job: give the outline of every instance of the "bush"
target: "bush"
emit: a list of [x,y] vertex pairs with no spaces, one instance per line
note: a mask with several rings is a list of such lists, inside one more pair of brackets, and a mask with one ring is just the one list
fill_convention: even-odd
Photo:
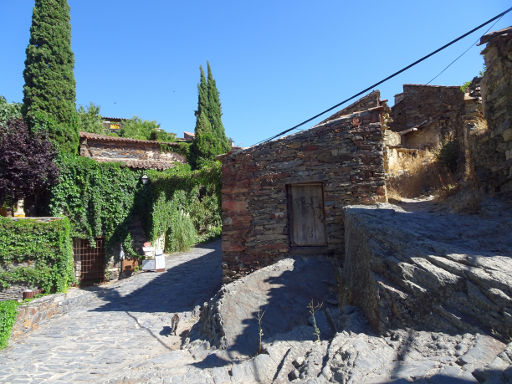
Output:
[[22,119],[12,119],[5,123],[0,123],[0,205],[6,200],[13,203],[20,199],[42,191],[57,181],[58,168],[53,161],[56,153],[52,145],[42,133],[31,133]]
[[[0,274],[0,286],[7,287],[13,283],[27,283],[42,288],[48,293],[65,291],[74,281],[74,265],[69,221],[66,217],[48,222],[29,219],[16,220],[0,217],[0,262],[3,268]],[[16,266],[21,263],[28,263],[30,266]]]
[[449,170],[453,173],[455,173],[457,169],[458,157],[459,153],[457,143],[454,139],[444,144],[436,155],[437,160]]
[[18,305],[17,301],[11,300],[0,302],[0,350],[8,346],[8,340],[9,340],[12,328],[16,320],[17,314],[17,309]]
[[182,210],[178,210],[173,212],[171,219],[171,224],[166,237],[166,252],[178,252],[185,251],[197,243],[198,239],[195,227],[193,222],[189,215]]

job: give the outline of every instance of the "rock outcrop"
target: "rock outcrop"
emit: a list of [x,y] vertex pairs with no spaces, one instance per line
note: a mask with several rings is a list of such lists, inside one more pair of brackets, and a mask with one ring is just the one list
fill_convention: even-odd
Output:
[[396,206],[383,204],[378,206],[351,206],[345,208],[346,251],[343,275],[343,300],[362,309],[373,329],[382,332],[390,329],[408,326],[421,330],[440,331],[453,333],[478,332],[496,336],[507,341],[512,334],[512,237],[510,233],[512,214],[500,206],[487,206],[494,209],[481,215],[459,215],[430,212],[407,212]]

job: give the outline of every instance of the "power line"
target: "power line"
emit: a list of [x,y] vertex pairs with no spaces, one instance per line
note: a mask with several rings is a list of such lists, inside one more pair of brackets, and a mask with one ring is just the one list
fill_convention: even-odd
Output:
[[486,34],[501,20],[502,16],[496,20],[477,40],[473,43],[463,52],[452,61],[445,67],[434,77],[427,83],[426,82],[427,85],[431,83],[441,75],[450,67],[476,45],[480,40],[481,36],[483,36]]
[[283,131],[265,140],[258,142],[257,144],[265,143],[273,140],[313,120],[351,100],[361,95],[396,76],[416,65],[436,54],[476,31],[495,20],[500,18],[512,10],[512,6],[506,10],[460,36],[439,48],[397,71],[376,83],[370,86],[350,97],[327,109],[290,128]]

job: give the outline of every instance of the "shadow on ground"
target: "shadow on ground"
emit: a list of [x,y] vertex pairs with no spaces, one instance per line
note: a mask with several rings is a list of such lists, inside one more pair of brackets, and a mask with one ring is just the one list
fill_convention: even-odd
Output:
[[[335,291],[336,282],[332,260],[322,257],[301,257],[293,259],[288,259],[283,263],[278,263],[273,266],[279,270],[268,273],[259,271],[244,279],[244,283],[227,292],[224,297],[224,303],[221,310],[228,343],[228,352],[234,352],[246,356],[252,356],[257,353],[259,342],[259,332],[258,315],[263,315],[261,319],[261,328],[263,332],[263,341],[276,340],[291,340],[300,341],[316,339],[312,326],[312,317],[308,308],[312,300],[316,308],[315,317],[322,339],[330,339],[335,332],[326,315],[326,311],[332,312],[336,311],[337,303]],[[285,266],[281,271],[277,266]]]
[[[123,311],[151,313],[156,312],[164,312],[173,313],[191,311],[197,306],[208,300],[214,295],[221,285],[221,260],[220,243],[216,242],[205,245],[199,245],[196,249],[212,249],[203,255],[174,266],[150,280],[144,285],[126,294],[120,289],[115,288],[95,287],[90,289],[100,298],[108,302],[92,311]],[[148,276],[135,276],[131,279],[144,278]],[[153,274],[156,272],[145,272],[142,274]]]

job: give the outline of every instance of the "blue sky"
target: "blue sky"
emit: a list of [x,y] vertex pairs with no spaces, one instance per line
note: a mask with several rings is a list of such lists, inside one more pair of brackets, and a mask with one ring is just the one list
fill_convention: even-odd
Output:
[[[200,65],[210,61],[221,97],[226,134],[239,145],[248,146],[290,127],[354,94],[508,8],[511,1],[500,0],[358,1],[327,0],[261,1],[225,0],[214,1],[122,0],[68,0],[71,8],[72,46],[75,56],[75,76],[77,83],[77,105],[86,105],[91,101],[100,106],[103,116],[130,117],[135,115],[147,120],[157,120],[165,130],[181,135],[194,129]],[[24,55],[29,37],[33,0],[0,1],[0,45],[3,49],[0,64],[0,93],[11,102],[22,102]],[[382,97],[392,102],[404,83],[426,83],[458,55],[475,43],[483,29],[380,87]],[[457,85],[469,80],[483,68],[482,47],[475,46],[432,84]],[[491,30],[497,30],[512,24],[512,12],[502,18]]]

